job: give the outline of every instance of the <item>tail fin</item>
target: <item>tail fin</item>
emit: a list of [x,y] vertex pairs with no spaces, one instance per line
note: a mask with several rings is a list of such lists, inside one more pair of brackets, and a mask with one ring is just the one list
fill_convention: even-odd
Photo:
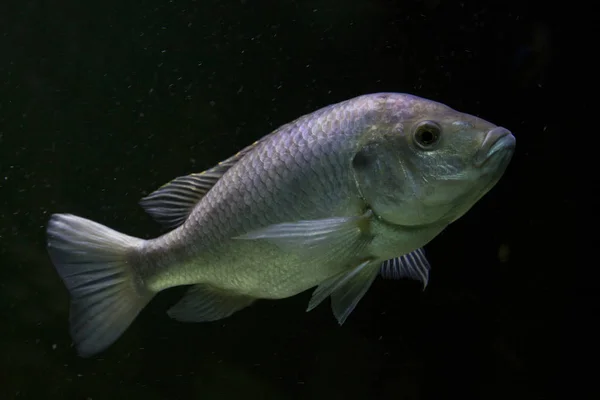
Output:
[[85,357],[91,356],[107,348],[120,337],[147,303],[155,294],[145,288],[141,279],[132,265],[134,252],[144,241],[140,239],[125,235],[95,222],[69,214],[53,214],[47,228],[49,256],[71,295],[70,320],[70,332],[80,356]]

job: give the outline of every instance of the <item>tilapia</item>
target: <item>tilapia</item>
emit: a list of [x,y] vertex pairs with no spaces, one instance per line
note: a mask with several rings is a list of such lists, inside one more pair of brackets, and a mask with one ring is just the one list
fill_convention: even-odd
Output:
[[167,312],[175,320],[194,322],[220,320],[254,303],[258,299],[284,299],[315,287],[308,311],[330,296],[332,312],[342,325],[377,276],[416,279],[426,285],[430,268],[423,247],[451,223],[467,212],[502,177],[515,149],[515,137],[506,129],[431,100],[400,93],[378,93],[364,95],[324,107],[284,125],[209,170],[177,178],[140,200],[144,210],[170,230],[155,239],[145,240],[123,234],[87,219],[69,214],[52,214],[47,229],[49,255],[70,294],[70,332],[79,354],[86,357],[102,351],[114,343],[158,292],[175,286],[191,285],[184,297]]

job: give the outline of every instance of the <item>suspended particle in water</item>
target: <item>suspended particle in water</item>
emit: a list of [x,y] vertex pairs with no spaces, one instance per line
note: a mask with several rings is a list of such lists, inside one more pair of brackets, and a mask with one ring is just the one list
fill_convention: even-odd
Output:
[[508,261],[510,257],[510,248],[508,244],[504,243],[503,243],[499,246],[498,251],[498,258],[500,262],[504,263],[508,262]]

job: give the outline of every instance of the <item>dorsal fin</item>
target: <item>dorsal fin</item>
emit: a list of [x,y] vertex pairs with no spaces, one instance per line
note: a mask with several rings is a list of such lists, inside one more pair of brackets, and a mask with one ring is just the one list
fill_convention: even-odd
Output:
[[140,200],[140,204],[149,215],[166,228],[172,229],[182,224],[187,218],[194,207],[218,180],[225,171],[220,174],[218,172],[212,173],[210,171],[178,177]]
[[271,135],[267,135],[254,143],[246,147],[241,151],[210,169],[202,172],[176,178],[140,200],[140,204],[144,209],[150,215],[165,228],[173,229],[181,225],[189,216],[196,205],[227,171],[246,154],[258,144]]

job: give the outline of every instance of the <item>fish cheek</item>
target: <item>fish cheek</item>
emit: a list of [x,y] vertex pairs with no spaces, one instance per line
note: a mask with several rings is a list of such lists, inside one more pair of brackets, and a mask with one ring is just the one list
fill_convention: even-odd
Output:
[[368,154],[369,153],[362,150],[356,154],[352,160],[352,165],[355,170],[363,170],[369,168],[375,160],[373,159],[372,155]]
[[382,167],[378,161],[380,155],[378,151],[378,145],[372,144],[368,144],[359,150],[352,160],[352,165],[358,186],[363,198],[368,201],[369,194],[379,185],[377,181],[381,179],[381,175],[385,173],[382,169]]
[[352,166],[356,173],[362,176],[377,176],[382,173],[384,173],[385,168],[381,162],[381,161],[385,156],[386,150],[380,143],[369,143],[361,148],[352,159]]
[[377,208],[388,207],[397,202],[397,199],[402,195],[403,187],[403,181],[401,167],[394,168],[395,157],[387,147],[382,144],[374,143],[365,146],[352,158],[352,165],[359,190],[364,200],[377,212]]

